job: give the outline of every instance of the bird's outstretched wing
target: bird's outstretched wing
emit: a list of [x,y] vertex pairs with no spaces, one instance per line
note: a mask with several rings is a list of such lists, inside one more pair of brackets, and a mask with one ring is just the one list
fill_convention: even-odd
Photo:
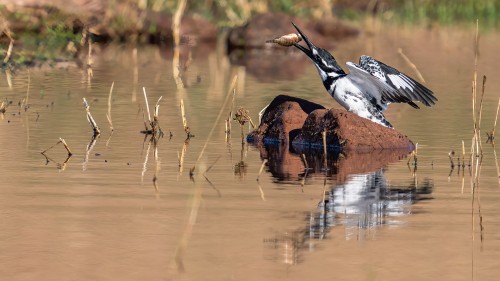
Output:
[[347,62],[346,64],[351,75],[347,76],[356,87],[363,90],[363,94],[375,105],[381,107],[381,110],[385,110],[386,105],[389,103],[407,103],[414,107],[418,108],[407,95],[403,94],[399,91],[375,76],[365,70],[355,63]]
[[[419,107],[412,101],[418,101],[427,106],[432,106],[437,100],[432,91],[418,82],[394,68],[374,59],[371,57],[364,55],[359,58],[359,66],[364,70],[383,81],[390,86],[398,91],[399,95],[407,97],[410,101],[409,104],[417,109]],[[394,101],[386,100],[392,102]]]

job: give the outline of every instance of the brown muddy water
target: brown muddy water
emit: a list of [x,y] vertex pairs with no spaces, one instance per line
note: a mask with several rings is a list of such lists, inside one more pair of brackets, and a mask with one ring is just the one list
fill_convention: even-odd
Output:
[[[417,169],[407,165],[407,153],[395,151],[330,156],[326,173],[321,156],[306,153],[307,169],[302,158],[282,147],[256,148],[241,144],[239,125],[233,122],[232,136],[226,141],[222,118],[207,143],[210,131],[223,104],[233,75],[238,74],[234,107],[245,106],[255,121],[259,111],[278,94],[283,93],[308,99],[330,107],[339,107],[326,93],[312,64],[301,53],[266,50],[231,56],[231,60],[214,46],[182,47],[181,64],[185,66],[190,48],[193,56],[182,76],[187,89],[178,92],[172,74],[172,51],[168,46],[139,48],[135,59],[133,48],[110,46],[94,57],[93,78],[88,79],[86,71],[74,67],[0,73],[0,98],[13,102],[0,117],[0,280],[407,280],[498,280],[500,249],[500,186],[495,148],[485,143],[478,188],[472,193],[469,167],[450,169],[448,154],[453,149],[460,156],[462,139],[469,153],[472,135],[471,84],[473,72],[473,30],[384,28],[382,32],[339,43],[333,53],[342,65],[348,60],[356,60],[362,54],[369,54],[415,77],[413,71],[396,51],[400,47],[416,65],[439,99],[435,107],[415,110],[405,105],[392,105],[386,115],[392,124],[419,144]],[[487,75],[482,125],[485,130],[492,129],[500,88],[498,64],[500,33],[487,30],[480,37],[479,77]],[[159,115],[161,126],[167,135],[154,147],[138,132],[144,128],[142,87],[146,88],[151,105],[161,96]],[[93,145],[92,134],[82,104],[83,96],[89,101],[91,113],[103,131]],[[179,105],[182,98],[185,104],[187,121],[195,137],[186,143]],[[114,80],[111,115],[115,130],[111,135],[106,117],[109,88]],[[47,152],[48,159],[39,153],[58,142],[63,137],[74,154],[68,160],[63,145],[58,145]],[[20,109],[18,103],[27,96],[29,75],[29,110]],[[269,160],[259,178],[263,157]],[[228,115],[230,105],[223,108],[223,120]],[[196,165],[192,178],[189,170]]]

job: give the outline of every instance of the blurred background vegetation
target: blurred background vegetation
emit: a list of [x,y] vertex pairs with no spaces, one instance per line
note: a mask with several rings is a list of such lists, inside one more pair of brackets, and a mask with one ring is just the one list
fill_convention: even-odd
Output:
[[[326,16],[333,16],[354,21],[358,20],[368,15],[374,15],[385,21],[394,21],[398,23],[421,24],[439,23],[445,25],[460,23],[474,23],[477,18],[484,26],[497,27],[500,17],[500,0],[361,0],[355,1],[347,0],[212,0],[204,1],[188,1],[188,12],[194,12],[214,21],[220,26],[232,26],[242,24],[254,14],[266,12],[282,12],[294,16],[317,20]],[[175,11],[178,1],[166,0],[121,0],[131,4],[135,4],[144,9],[149,9],[171,13]]]
[[[35,61],[51,60],[63,57],[70,59],[82,50],[84,34],[88,31],[93,41],[151,42],[168,41],[173,16],[181,0],[26,0],[22,5],[13,0],[0,0],[0,45],[5,55],[11,41],[16,43],[10,63],[29,64]],[[199,27],[198,32],[203,29],[208,36],[216,37],[217,29],[226,29],[243,25],[255,15],[270,12],[313,22],[333,18],[346,21],[355,26],[361,26],[365,18],[375,19],[388,24],[401,24],[431,26],[435,25],[473,27],[478,18],[482,30],[499,28],[500,18],[500,0],[301,0],[208,0],[200,1],[188,0],[184,18],[191,21],[190,27]]]

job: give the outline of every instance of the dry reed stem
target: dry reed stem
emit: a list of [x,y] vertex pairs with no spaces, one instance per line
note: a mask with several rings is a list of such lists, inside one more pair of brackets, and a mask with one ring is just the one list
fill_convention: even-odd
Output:
[[90,153],[93,149],[96,143],[98,138],[101,135],[97,134],[93,134],[95,135],[92,135],[91,139],[87,145],[83,164],[82,165],[82,170],[85,171],[87,170],[87,166]]
[[187,120],[185,114],[185,109],[183,99],[180,100],[180,105],[182,121],[183,127],[189,139],[190,132],[190,129],[187,124]]
[[218,161],[221,157],[222,156],[218,156],[214,162],[207,168],[203,174],[204,175],[209,172]]
[[12,51],[14,42],[14,41],[11,37],[10,41],[6,56],[4,59],[4,63],[7,63],[9,60],[11,56]]
[[187,0],[179,0],[177,8],[174,14],[171,27],[174,41],[173,58],[172,62],[173,72],[173,77],[176,83],[178,89],[184,88],[184,84],[180,76],[179,62],[180,52],[179,48],[180,42],[180,27],[181,19],[185,9]]
[[[203,172],[203,175],[205,179],[213,189],[217,192],[219,197],[222,197],[221,194],[220,190],[210,181],[206,174],[211,170],[218,161],[219,160],[221,156],[218,156],[214,162]],[[193,169],[194,171],[194,166]]]
[[68,156],[72,156],[73,155],[69,147],[65,141],[65,140],[60,137],[59,136],[59,141],[55,144],[48,148],[42,152],[40,153],[44,155],[45,155],[46,152],[59,144],[62,143],[66,150],[68,154]]
[[479,146],[479,148],[478,153],[479,151],[482,156],[482,151],[483,151],[482,147],[481,130],[482,111],[483,109],[483,102],[485,90],[486,77],[487,76],[483,75],[482,89],[481,96],[479,104],[479,109],[478,113],[476,130],[477,138],[477,143]]
[[160,96],[155,105],[154,116],[154,118],[158,118],[159,114],[159,105],[160,107],[159,103],[161,101],[162,97],[163,96]]
[[150,112],[149,105],[147,97],[147,93],[146,92],[145,87],[143,87],[143,93],[145,101],[147,113],[148,119],[151,124],[151,117]]
[[462,142],[462,167],[465,167],[465,145],[463,139]]
[[11,33],[8,21],[2,18],[1,20],[2,22],[2,33],[4,33],[7,37],[10,40],[8,49],[6,53],[6,55],[3,61],[5,65],[9,60],[11,56],[13,48],[14,40],[11,35]]
[[230,139],[229,138],[228,135],[230,135],[231,131],[231,123],[233,112],[235,101],[235,99],[236,89],[233,89],[232,101],[231,108],[229,112],[228,117],[226,120],[226,140]]
[[498,163],[498,159],[496,151],[496,148],[493,142],[493,148],[494,156],[496,167],[497,173],[497,177],[499,185],[500,185],[500,165]]
[[148,142],[148,147],[146,151],[145,159],[143,163],[143,168],[141,174],[141,183],[143,183],[143,179],[145,174],[147,170],[147,165],[149,157],[150,150],[151,146],[151,142]]
[[455,153],[452,149],[448,154],[448,155],[450,162],[450,167],[453,169],[455,165],[453,161],[453,157]]
[[413,69],[416,74],[421,82],[425,83],[426,82],[422,75],[416,66],[403,52],[402,48],[398,48],[398,52],[409,66]]
[[91,114],[89,109],[90,107],[88,103],[84,97],[83,99],[83,103],[87,113],[87,119],[93,130],[95,136],[100,134],[99,126],[98,128],[97,124]]
[[475,48],[474,63],[474,71],[472,87],[473,111],[474,133],[474,138],[475,142],[471,145],[476,146],[475,151],[476,156],[478,155],[479,151],[479,145],[480,139],[478,135],[479,133],[479,125],[477,121],[477,117],[478,113],[476,112],[477,102],[477,69],[478,59],[479,37],[479,22],[480,21],[476,20],[475,45],[474,43]]
[[9,67],[5,70],[5,72],[7,83],[9,87],[9,89],[12,89],[13,88],[12,79],[12,72]]
[[267,159],[264,159],[262,163],[259,171],[258,176],[256,180],[259,181],[259,179],[264,169],[265,165],[268,161]]
[[114,131],[114,129],[111,118],[111,108],[112,94],[114,86],[114,80],[111,85],[108,100],[108,111],[106,116],[110,125],[110,127],[111,131]]
[[260,196],[262,200],[262,201],[266,201],[265,194],[261,186],[259,181],[256,182],[258,182],[258,186],[260,194]]
[[500,99],[499,97],[496,113],[496,115],[493,128],[491,132],[491,139],[494,140],[494,138],[497,122],[499,113],[500,105]]
[[[92,64],[93,64],[92,55],[92,46],[91,37],[88,35],[87,36],[88,49],[87,66],[87,74],[89,79],[94,76],[93,75]],[[89,31],[87,27],[86,33],[89,34]]]
[[485,91],[485,87],[486,79],[487,79],[485,75],[483,75],[482,91],[481,96],[480,102],[479,105],[479,110],[478,115],[479,113],[478,122],[478,127],[480,130],[481,126],[482,115],[483,103],[484,95]]
[[196,161],[197,162],[199,162],[204,153],[205,150],[208,144],[208,142],[211,138],[215,129],[216,125],[219,121],[223,112],[224,109],[229,99],[230,94],[234,88],[237,81],[238,76],[236,75],[235,74],[232,81],[225,99],[221,108],[211,129],[202,149]]
[[25,103],[26,101],[26,106],[28,106],[29,97],[30,85],[30,71],[28,68],[28,82],[27,89],[26,98]]
[[171,27],[172,29],[174,42],[175,46],[179,46],[180,42],[180,27],[181,19],[186,7],[187,1],[185,0],[179,0],[178,5],[174,14]]
[[[184,253],[196,222],[201,200],[202,191],[203,191],[200,181],[197,181],[192,200],[191,205],[188,222],[186,224],[183,234],[181,238],[178,246],[175,253],[175,259],[176,267],[179,272],[184,272],[184,262],[183,264]],[[235,76],[232,82],[223,104],[220,110],[204,144],[196,161],[195,165],[199,163],[199,162],[203,156],[207,146],[212,137],[214,131],[221,117],[225,107],[229,99],[229,95],[232,91],[237,80],[237,76]]]
[[60,141],[63,145],[67,151],[69,156],[73,155],[72,154],[72,153],[69,147],[64,139],[60,138],[59,139]]
[[306,159],[305,154],[301,154],[301,157],[304,163],[305,167],[305,171],[304,176],[301,182],[301,187],[304,187],[306,178],[307,178],[308,172],[309,171],[309,167]]
[[132,99],[131,97],[132,102],[135,102],[137,98],[137,94],[138,76],[139,76],[138,71],[138,61],[137,48],[134,48],[132,52],[133,70],[133,80],[132,95]]
[[178,158],[179,166],[178,176],[177,181],[180,175],[181,176],[183,172],[184,165],[184,161],[187,150],[188,142],[187,140],[185,141],[184,141],[180,155],[177,153],[178,154]]

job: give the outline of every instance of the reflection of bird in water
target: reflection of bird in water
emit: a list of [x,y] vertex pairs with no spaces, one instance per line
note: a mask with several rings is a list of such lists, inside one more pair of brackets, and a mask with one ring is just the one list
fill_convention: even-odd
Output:
[[329,228],[338,225],[343,225],[349,230],[346,234],[348,239],[353,235],[357,235],[360,229],[369,229],[382,224],[399,224],[395,217],[407,215],[411,213],[411,205],[421,198],[419,198],[421,194],[427,194],[432,192],[433,183],[426,179],[421,185],[417,187],[413,180],[409,185],[397,186],[387,184],[383,168],[376,171],[365,174],[353,175],[347,181],[332,188],[328,193],[325,202],[320,203],[321,211],[311,219],[311,224],[309,228],[309,237],[320,239],[328,232]]
[[419,108],[413,101],[420,102],[427,106],[433,105],[437,100],[432,91],[396,69],[372,58],[368,56],[361,56],[358,64],[347,62],[347,66],[350,72],[346,74],[331,54],[324,49],[316,47],[302,32],[299,28],[292,23],[308,46],[308,48],[296,43],[293,45],[306,54],[312,61],[315,65],[326,89],[335,100],[349,111],[387,127],[392,128],[392,126],[384,117],[383,112],[390,103],[406,103],[417,109]]

